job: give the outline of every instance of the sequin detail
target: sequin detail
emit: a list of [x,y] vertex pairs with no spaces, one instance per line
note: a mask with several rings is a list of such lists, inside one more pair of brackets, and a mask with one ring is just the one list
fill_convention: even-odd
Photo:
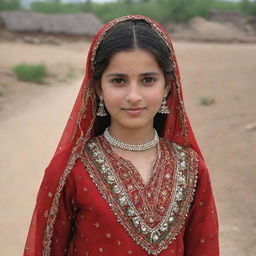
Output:
[[[44,234],[43,248],[42,255],[45,256],[50,256],[51,254],[51,247],[53,232],[53,228],[59,209],[59,200],[61,192],[63,188],[66,183],[67,178],[76,162],[77,158],[78,160],[78,156],[77,154],[73,154],[70,159],[64,171],[62,176],[60,178],[58,186],[52,202],[51,208],[49,213],[47,213],[47,221],[46,228]],[[76,149],[75,147],[74,150]]]
[[[183,226],[192,201],[197,179],[198,160],[196,154],[190,149],[186,149],[176,144],[168,142],[164,139],[160,140],[161,155],[150,178],[148,183],[144,184],[139,172],[127,162],[119,158],[115,154],[111,154],[111,150],[109,144],[100,136],[86,144],[84,154],[81,159],[95,184],[117,218],[117,219],[134,241],[150,254],[157,255],[161,253],[174,240]],[[128,188],[133,186],[132,193]]]

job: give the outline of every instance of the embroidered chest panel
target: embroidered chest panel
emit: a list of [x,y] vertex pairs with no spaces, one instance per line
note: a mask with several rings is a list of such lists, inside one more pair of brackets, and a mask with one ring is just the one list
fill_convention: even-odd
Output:
[[108,143],[101,136],[91,140],[85,147],[85,153],[81,159],[95,184],[117,218],[117,219],[136,243],[146,250],[148,254],[158,255],[163,250],[173,241],[183,226],[192,201],[197,179],[198,160],[196,155],[191,149],[185,149],[178,145],[161,139],[159,145],[159,155],[154,165],[151,175],[147,184],[144,183],[139,173],[132,164],[132,163],[116,155],[112,150]]

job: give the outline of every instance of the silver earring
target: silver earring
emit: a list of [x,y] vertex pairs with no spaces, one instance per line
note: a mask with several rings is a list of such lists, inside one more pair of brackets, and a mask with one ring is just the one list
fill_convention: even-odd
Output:
[[102,116],[107,116],[107,114],[104,106],[104,102],[102,97],[100,97],[100,99],[98,107],[96,114],[98,116],[104,117]]
[[160,109],[159,109],[158,113],[163,114],[169,114],[170,112],[168,107],[167,104],[166,97],[168,96],[164,96],[162,100]]

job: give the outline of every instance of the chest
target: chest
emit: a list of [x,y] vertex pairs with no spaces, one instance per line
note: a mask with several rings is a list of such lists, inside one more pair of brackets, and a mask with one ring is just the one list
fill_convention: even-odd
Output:
[[[130,224],[127,218],[122,218],[123,216],[114,205],[111,206],[111,195],[102,191],[102,188],[95,186],[95,180],[90,177],[90,172],[84,171],[83,163],[79,161],[76,170],[80,169],[75,175],[76,178],[77,204],[79,210],[76,219],[76,231],[74,239],[76,246],[78,255],[88,252],[88,255],[98,255],[104,251],[104,255],[125,255],[129,254],[136,255],[149,255],[147,251],[137,244],[140,240],[139,232],[138,234],[132,232],[132,228],[128,228]],[[180,230],[179,234],[173,242],[168,245],[168,249],[161,252],[158,256],[168,256],[172,250],[172,255],[183,255],[178,252],[182,248],[183,240],[184,228]]]
[[[120,223],[131,237],[149,253],[161,251],[164,246],[172,242],[181,228],[183,224],[193,197],[193,191],[196,180],[196,174],[193,170],[197,168],[192,158],[178,147],[171,150],[162,142],[160,157],[155,161],[155,165],[146,185],[142,176],[131,162],[119,157],[112,152],[108,145],[103,141],[98,141],[88,145],[86,157],[82,160],[94,183]],[[148,175],[148,172],[144,172]]]
[[124,168],[130,168],[132,172],[137,173],[140,177],[144,184],[146,184],[149,182],[150,178],[154,172],[154,168],[155,170],[157,168],[158,160],[161,157],[159,147],[153,149],[149,151],[135,152],[120,151],[116,150],[115,161],[120,161],[121,159]]

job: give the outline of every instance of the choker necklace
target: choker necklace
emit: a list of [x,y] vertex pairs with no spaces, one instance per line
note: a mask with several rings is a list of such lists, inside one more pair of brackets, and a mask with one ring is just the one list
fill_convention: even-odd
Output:
[[154,129],[155,136],[154,137],[152,140],[146,143],[142,144],[135,145],[131,144],[127,144],[119,141],[112,137],[109,133],[109,129],[107,128],[106,128],[103,134],[104,138],[112,145],[119,148],[130,151],[144,151],[153,148],[159,141],[159,137],[156,130]]

